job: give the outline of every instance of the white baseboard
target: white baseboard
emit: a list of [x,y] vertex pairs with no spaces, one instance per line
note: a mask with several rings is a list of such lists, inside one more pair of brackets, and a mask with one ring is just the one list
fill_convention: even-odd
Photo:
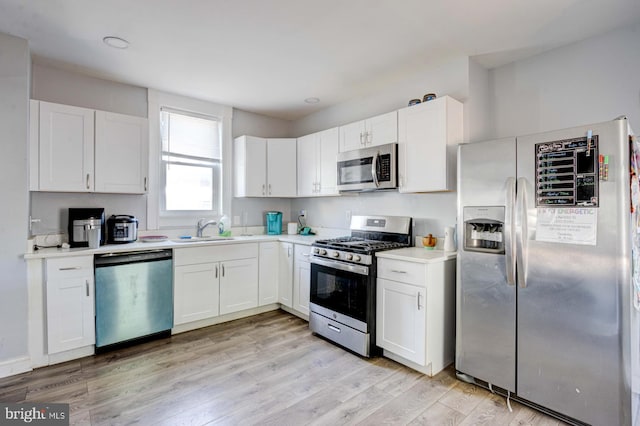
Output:
[[32,370],[31,363],[31,359],[27,356],[23,357],[17,358],[1,362],[0,363],[0,378],[2,378],[27,372]]

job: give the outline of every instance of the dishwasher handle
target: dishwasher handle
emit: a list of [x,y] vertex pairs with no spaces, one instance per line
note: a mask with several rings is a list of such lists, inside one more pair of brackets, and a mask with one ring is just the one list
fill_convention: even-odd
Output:
[[172,249],[159,249],[157,250],[150,250],[126,252],[113,252],[94,256],[94,263],[96,268],[136,263],[152,262],[172,259]]

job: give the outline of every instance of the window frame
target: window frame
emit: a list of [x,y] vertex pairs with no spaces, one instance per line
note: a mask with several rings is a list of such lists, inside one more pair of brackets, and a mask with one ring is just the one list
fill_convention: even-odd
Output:
[[231,135],[232,107],[216,104],[206,101],[149,89],[148,100],[149,138],[150,142],[149,153],[150,162],[149,167],[149,189],[147,195],[147,230],[174,229],[188,229],[195,228],[197,220],[201,218],[214,219],[220,217],[209,212],[195,211],[178,211],[167,214],[161,214],[162,203],[161,197],[164,190],[164,180],[161,175],[163,165],[160,115],[162,110],[200,117],[218,119],[221,133],[222,153],[221,171],[220,176],[222,180],[221,215],[230,216],[232,195],[232,139]]

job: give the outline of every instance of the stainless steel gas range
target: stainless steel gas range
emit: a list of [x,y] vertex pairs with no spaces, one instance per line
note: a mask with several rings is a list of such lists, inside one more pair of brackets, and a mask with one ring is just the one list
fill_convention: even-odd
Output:
[[309,326],[312,331],[356,353],[368,357],[378,353],[375,342],[376,278],[376,263],[375,252],[409,246],[412,239],[412,219],[408,217],[384,216],[353,216],[351,222],[351,235],[339,238],[316,241],[313,245],[311,260],[311,281]]

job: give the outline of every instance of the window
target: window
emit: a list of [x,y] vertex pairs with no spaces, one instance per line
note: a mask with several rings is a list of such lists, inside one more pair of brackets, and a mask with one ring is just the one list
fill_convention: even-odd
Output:
[[162,108],[160,113],[161,159],[160,175],[161,179],[160,204],[160,216],[201,217],[222,215],[222,138],[221,123],[219,118]]

